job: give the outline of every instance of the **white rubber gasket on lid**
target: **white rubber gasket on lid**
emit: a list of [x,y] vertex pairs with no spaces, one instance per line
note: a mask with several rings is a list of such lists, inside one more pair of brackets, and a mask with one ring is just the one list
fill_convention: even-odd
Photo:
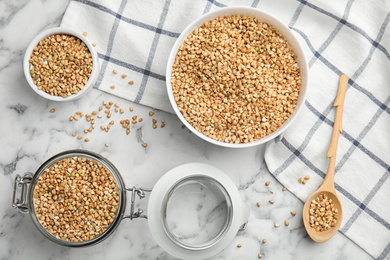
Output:
[[[192,163],[179,166],[171,170],[161,177],[153,188],[148,204],[148,221],[151,233],[155,241],[168,253],[173,256],[184,259],[203,259],[211,257],[223,250],[232,240],[236,235],[240,227],[248,220],[249,214],[249,207],[242,202],[237,188],[230,178],[220,170],[210,165],[198,163]],[[232,206],[232,218],[229,226],[222,237],[215,243],[211,246],[202,249],[196,248],[192,249],[181,246],[174,242],[167,234],[164,228],[162,213],[164,209],[164,199],[167,193],[179,182],[195,176],[206,177],[213,179],[222,185],[230,198]]]

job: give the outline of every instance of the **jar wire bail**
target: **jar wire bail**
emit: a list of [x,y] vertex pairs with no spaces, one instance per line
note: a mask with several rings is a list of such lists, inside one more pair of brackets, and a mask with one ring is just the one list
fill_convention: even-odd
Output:
[[130,211],[130,215],[127,215],[123,216],[123,219],[128,218],[131,220],[134,218],[143,218],[148,219],[147,215],[143,213],[145,211],[139,208],[137,209],[139,210],[135,211],[135,200],[137,195],[140,199],[142,199],[146,196],[145,194],[146,192],[150,192],[153,190],[150,188],[137,188],[134,186],[131,188],[126,187],[125,189],[130,192],[131,192],[131,200]]
[[[28,198],[28,188],[31,182],[33,177],[32,173],[28,172],[21,176],[18,173],[15,178],[14,183],[12,202],[12,207],[15,208],[20,209],[18,210],[26,215],[29,211]],[[16,196],[19,195],[18,197]]]

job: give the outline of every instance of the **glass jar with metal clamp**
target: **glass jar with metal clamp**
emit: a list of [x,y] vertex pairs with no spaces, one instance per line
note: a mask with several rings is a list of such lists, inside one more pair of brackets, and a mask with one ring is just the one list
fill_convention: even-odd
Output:
[[[167,172],[158,180],[153,189],[132,187],[128,188],[125,184],[120,173],[112,163],[100,155],[86,150],[70,150],[57,154],[41,165],[35,174],[27,173],[22,176],[17,175],[15,179],[12,202],[14,207],[19,209],[23,213],[29,214],[36,227],[45,237],[58,244],[71,247],[81,247],[95,245],[108,237],[116,230],[123,219],[129,219],[142,218],[147,219],[151,233],[155,241],[168,253],[178,258],[195,259],[202,259],[212,257],[225,248],[232,240],[239,230],[245,229],[249,214],[249,207],[241,201],[237,188],[229,177],[220,170],[210,165],[198,163],[192,163],[181,165]],[[52,166],[58,162],[68,158],[82,158],[97,162],[105,167],[112,175],[115,180],[119,196],[116,214],[109,226],[102,233],[91,239],[74,242],[62,239],[48,232],[38,219],[36,210],[34,206],[34,189],[39,182],[39,178]],[[145,197],[150,192],[147,214],[141,209],[135,209],[136,199],[141,199]],[[127,193],[131,193],[129,214],[126,215]]]

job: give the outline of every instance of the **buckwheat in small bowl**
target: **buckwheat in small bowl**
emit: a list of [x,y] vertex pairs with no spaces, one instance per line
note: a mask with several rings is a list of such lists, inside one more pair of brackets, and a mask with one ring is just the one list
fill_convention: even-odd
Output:
[[305,55],[298,41],[288,27],[275,17],[257,9],[244,7],[233,7],[220,9],[202,16],[189,25],[181,34],[173,47],[169,57],[166,74],[168,95],[176,113],[183,123],[194,133],[205,140],[221,146],[239,148],[257,145],[269,141],[284,132],[297,116],[303,105],[306,97],[308,78],[308,69]]
[[41,96],[47,99],[55,101],[68,101],[76,99],[85,94],[88,90],[92,88],[97,78],[99,69],[97,53],[92,45],[85,36],[71,29],[59,27],[57,28],[52,28],[42,32],[34,38],[26,50],[23,63],[24,74],[29,84],[34,91]]

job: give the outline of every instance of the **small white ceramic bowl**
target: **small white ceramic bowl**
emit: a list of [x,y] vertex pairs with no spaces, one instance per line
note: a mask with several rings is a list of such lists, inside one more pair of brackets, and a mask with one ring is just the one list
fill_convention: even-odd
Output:
[[[36,93],[45,98],[54,101],[69,101],[74,100],[79,98],[90,90],[96,82],[99,72],[98,56],[92,45],[85,36],[72,29],[60,27],[56,27],[44,31],[38,34],[31,42],[27,48],[24,57],[23,64],[23,68],[26,79],[30,86]],[[92,61],[93,69],[89,78],[83,89],[76,94],[74,94],[65,98],[60,96],[54,96],[47,93],[39,89],[33,82],[32,78],[30,74],[30,67],[29,60],[31,56],[33,50],[38,44],[42,40],[54,34],[63,34],[72,35],[78,38],[84,42],[88,48],[92,56]]]
[[[297,117],[303,106],[307,96],[308,80],[308,67],[306,58],[303,49],[295,36],[287,26],[276,17],[261,10],[249,7],[229,7],[227,8],[223,8],[213,12],[208,13],[198,18],[185,28],[176,41],[170,53],[168,60],[166,74],[166,80],[168,95],[171,103],[175,112],[185,126],[191,130],[195,134],[201,138],[211,143],[225,147],[238,148],[242,148],[249,147],[265,143],[275,138],[284,132],[292,123]],[[290,44],[294,51],[298,59],[298,64],[301,69],[302,82],[297,105],[292,114],[276,131],[262,138],[252,142],[235,144],[218,141],[207,136],[195,129],[190,123],[186,121],[179,109],[175,101],[171,83],[171,79],[172,67],[179,48],[189,34],[199,27],[205,22],[224,15],[245,15],[257,18],[261,21],[269,23],[276,29],[280,31]]]

